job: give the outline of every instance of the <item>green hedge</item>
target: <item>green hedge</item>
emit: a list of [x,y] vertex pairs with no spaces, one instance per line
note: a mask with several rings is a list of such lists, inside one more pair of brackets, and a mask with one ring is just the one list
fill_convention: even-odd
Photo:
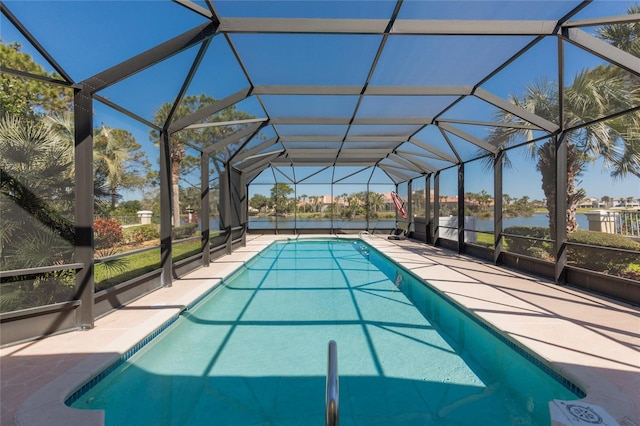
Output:
[[[633,264],[640,264],[640,243],[634,241],[629,238],[612,234],[608,234],[594,231],[578,230],[568,236],[568,242],[591,245],[599,247],[588,247],[569,245],[567,249],[567,259],[570,264],[586,269],[618,275],[624,275],[624,272]],[[636,253],[631,253],[615,250],[609,250],[598,248],[600,247],[608,247],[634,251]]]
[[618,235],[586,230],[578,230],[568,235],[568,242],[592,245],[640,251],[640,244],[630,238]]
[[[626,276],[630,270],[630,265],[640,265],[640,243],[629,238],[613,234],[584,230],[578,230],[568,235],[567,262],[571,265],[590,270],[617,275]],[[530,238],[550,239],[549,228],[524,226],[504,228],[504,234],[510,234],[525,237],[521,238],[505,236],[505,250],[516,253],[547,260],[554,260],[553,243],[529,239]],[[616,250],[602,249],[602,247],[635,251],[631,253]],[[593,247],[576,246],[569,243],[585,244]]]
[[528,226],[512,226],[504,229],[503,233],[521,236],[524,238],[520,238],[504,236],[505,250],[515,253],[529,256],[546,260],[553,260],[554,256],[553,251],[553,243],[529,239],[529,238],[550,239],[550,233],[549,228]]

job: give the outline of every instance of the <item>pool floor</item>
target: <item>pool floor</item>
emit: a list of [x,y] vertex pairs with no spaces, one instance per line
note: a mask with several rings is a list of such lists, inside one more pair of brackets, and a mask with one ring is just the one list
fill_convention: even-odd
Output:
[[[240,425],[262,424],[297,425],[323,424],[324,418],[324,398],[327,363],[327,344],[331,339],[337,341],[340,382],[340,423],[345,425],[392,424],[417,425],[466,425],[472,418],[475,425],[548,424],[546,399],[541,409],[517,396],[496,377],[478,377],[477,368],[470,368],[454,349],[387,276],[349,243],[316,242],[296,246],[277,244],[213,294],[169,327],[179,332],[165,332],[73,404],[75,408],[106,409],[106,424],[170,424],[176,420],[185,425],[217,424]],[[557,391],[556,395],[571,397],[569,392]]]

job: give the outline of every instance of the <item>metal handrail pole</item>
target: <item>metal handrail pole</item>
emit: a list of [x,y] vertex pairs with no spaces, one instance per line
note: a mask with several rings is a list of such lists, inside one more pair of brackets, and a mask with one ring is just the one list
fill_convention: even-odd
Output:
[[337,345],[335,341],[331,340],[328,347],[328,365],[326,385],[326,426],[338,426],[339,398],[339,383],[338,372],[337,349]]

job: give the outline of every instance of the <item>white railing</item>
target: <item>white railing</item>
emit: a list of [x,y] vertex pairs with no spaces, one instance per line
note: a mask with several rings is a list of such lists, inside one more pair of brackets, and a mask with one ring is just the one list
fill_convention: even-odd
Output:
[[640,211],[624,210],[595,210],[585,213],[589,222],[589,230],[635,238],[640,237]]
[[640,211],[621,211],[619,212],[615,212],[616,216],[616,224],[615,229],[616,233],[624,236],[633,237],[640,237]]

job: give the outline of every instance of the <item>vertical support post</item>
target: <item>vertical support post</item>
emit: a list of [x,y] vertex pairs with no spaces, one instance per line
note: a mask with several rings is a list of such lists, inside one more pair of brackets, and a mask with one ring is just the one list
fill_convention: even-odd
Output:
[[210,200],[209,177],[209,156],[201,152],[201,194],[200,207],[201,239],[202,261],[203,267],[208,267],[210,263]]
[[458,230],[458,253],[464,253],[465,249],[465,225],[464,221],[465,217],[464,204],[465,189],[464,182],[464,163],[461,162],[458,166],[458,200],[457,204]]
[[334,227],[334,217],[336,213],[336,205],[334,195],[334,184],[333,179],[332,177],[331,190],[331,204],[330,208],[331,224],[331,234],[335,234],[336,233]]
[[94,325],[94,291],[95,287],[94,274],[93,220],[94,208],[94,189],[93,182],[94,178],[93,163],[93,118],[92,97],[89,88],[83,86],[80,90],[76,91],[74,95],[74,126],[75,130],[74,139],[75,169],[75,210],[74,214],[75,236],[74,248],[76,261],[84,264],[84,268],[76,271],[76,291],[75,298],[81,301],[76,318],[76,326],[82,329],[91,329]]
[[232,254],[232,244],[233,238],[232,234],[233,222],[231,217],[232,211],[231,205],[232,201],[232,185],[231,166],[227,163],[225,166],[225,172],[226,180],[224,201],[223,205],[225,220],[226,241],[226,245],[225,254]]
[[494,172],[494,253],[493,258],[494,264],[498,264],[503,245],[502,235],[503,219],[503,165],[504,151],[500,149],[494,158],[493,170]]
[[440,208],[439,189],[440,171],[436,171],[434,178],[434,213],[433,236],[433,245],[438,245],[439,236],[438,238],[439,231],[439,222]]
[[564,72],[564,44],[562,38],[559,37],[557,43],[558,67],[558,85],[559,89],[558,98],[559,106],[558,110],[561,133],[555,136],[555,144],[556,184],[555,188],[556,192],[555,200],[548,200],[548,202],[555,202],[556,222],[555,232],[551,236],[555,240],[554,249],[556,257],[554,278],[557,284],[564,284],[566,281],[566,248],[567,232],[566,228],[567,216],[568,164],[568,146],[564,130],[564,119],[565,97],[564,89],[565,85]]
[[407,221],[406,234],[410,236],[412,221],[414,216],[413,211],[412,204],[412,186],[413,180],[409,180],[407,184],[407,206],[406,210],[407,216]]
[[294,183],[294,235],[297,235],[298,215],[298,205],[297,188],[297,184]]
[[425,212],[426,230],[425,243],[429,244],[433,242],[432,234],[433,224],[431,218],[431,173],[425,178]]
[[562,132],[560,136],[556,136],[556,201],[556,226],[554,238],[555,242],[554,247],[556,256],[555,271],[555,283],[562,284],[566,283],[566,272],[567,256],[566,252],[567,232],[567,200],[568,178],[567,168],[568,148],[566,138],[566,133]]
[[[160,229],[161,251],[161,285],[164,287],[171,287],[173,278],[172,273],[172,207],[171,172],[172,168],[170,152],[171,148],[170,143],[170,137],[167,130],[163,129],[160,133],[160,169],[159,173],[160,177]],[[173,218],[178,222],[180,218]]]
[[243,190],[241,197],[242,201],[240,210],[241,214],[241,219],[240,224],[242,227],[241,246],[246,248],[246,237],[248,225],[248,209],[249,203],[248,190],[248,186],[246,183],[246,177],[244,173],[240,173],[240,180],[239,189]]
[[370,184],[368,181],[367,185],[366,196],[365,204],[366,208],[365,221],[366,219],[365,229],[368,233],[370,229],[371,202],[370,204]]

